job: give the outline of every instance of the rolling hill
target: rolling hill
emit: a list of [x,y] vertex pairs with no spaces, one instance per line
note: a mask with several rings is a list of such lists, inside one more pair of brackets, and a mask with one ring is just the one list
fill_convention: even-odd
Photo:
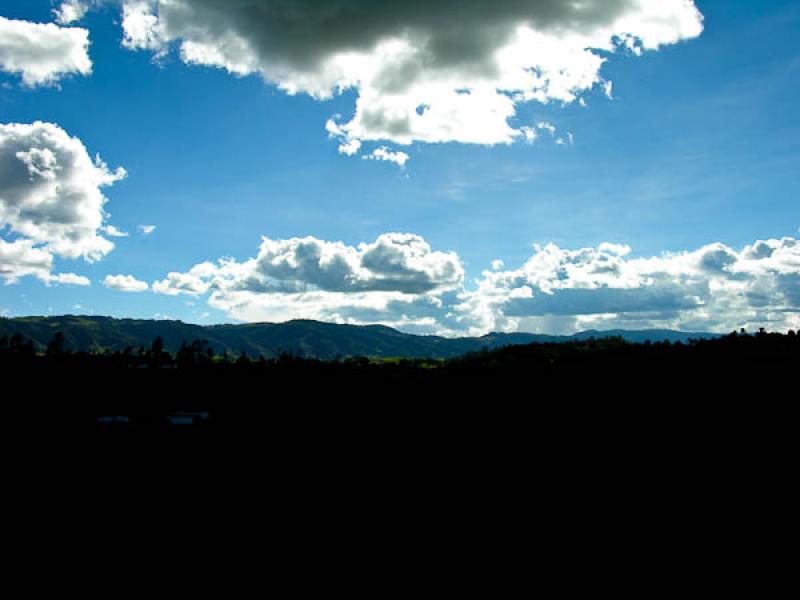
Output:
[[690,333],[665,330],[631,331],[588,331],[569,336],[554,336],[524,333],[493,333],[480,337],[449,338],[408,334],[380,325],[361,326],[325,323],[307,320],[296,320],[282,323],[231,324],[204,326],[189,324],[179,321],[123,319],[99,316],[66,315],[47,317],[0,318],[0,338],[18,334],[33,340],[38,349],[44,349],[56,332],[63,332],[67,349],[85,351],[137,349],[141,346],[148,347],[156,336],[161,336],[168,351],[175,353],[182,343],[200,339],[207,340],[217,353],[225,351],[235,354],[243,351],[252,356],[273,357],[284,351],[310,358],[331,359],[351,356],[429,358],[450,358],[469,352],[539,342],[555,342],[596,337],[620,336],[631,342],[658,341],[685,342],[692,338],[715,337],[709,333]]

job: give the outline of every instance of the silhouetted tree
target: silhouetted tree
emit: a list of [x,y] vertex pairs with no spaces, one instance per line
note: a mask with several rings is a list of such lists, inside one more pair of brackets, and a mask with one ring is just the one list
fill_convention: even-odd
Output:
[[171,356],[164,351],[163,339],[158,335],[154,340],[152,344],[150,353],[151,365],[155,367],[160,367],[168,365],[171,361]]
[[46,355],[48,358],[55,359],[60,358],[64,354],[65,340],[63,333],[59,331],[53,336],[46,349]]
[[192,346],[187,345],[186,341],[183,341],[176,355],[175,359],[176,365],[180,368],[184,368],[192,366],[196,363],[196,357]]

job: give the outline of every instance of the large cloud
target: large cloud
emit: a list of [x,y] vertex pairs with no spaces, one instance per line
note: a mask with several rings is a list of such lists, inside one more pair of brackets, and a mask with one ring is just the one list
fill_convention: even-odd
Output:
[[306,93],[324,99],[350,87],[358,92],[354,116],[347,122],[334,122],[327,128],[342,140],[343,152],[351,155],[359,150],[356,141],[386,140],[405,145],[415,141],[495,144],[530,138],[531,125],[510,123],[518,104],[533,100],[571,102],[598,84],[608,93],[610,86],[600,75],[605,53],[623,47],[636,54],[700,35],[703,18],[691,0],[584,0],[575,3],[558,0],[442,0],[438,1],[308,0],[125,0],[123,18],[126,46],[136,49],[150,49],[162,55],[175,42],[184,62],[223,68],[237,75],[256,73],[290,93]]
[[328,242],[311,237],[282,240],[263,238],[258,257],[242,263],[231,260],[221,261],[218,266],[211,263],[201,263],[187,273],[170,273],[166,279],[153,285],[161,293],[179,293],[200,294],[207,290],[212,282],[215,289],[261,293],[333,292],[338,293],[389,292],[407,294],[422,294],[456,288],[463,282],[463,266],[455,254],[435,251],[420,236],[400,233],[388,233],[380,236],[375,242],[354,247],[338,242]]
[[0,124],[0,231],[14,238],[0,255],[3,279],[12,280],[23,275],[35,275],[46,281],[54,279],[50,274],[54,256],[73,259],[81,257],[88,261],[98,260],[112,250],[114,244],[99,234],[104,228],[105,213],[103,208],[106,200],[100,188],[112,184],[125,176],[123,168],[112,172],[99,157],[92,160],[82,142],[54,124],[36,122],[32,124]]
[[151,286],[155,292],[171,295],[183,294],[198,295],[211,291],[210,304],[244,320],[282,320],[292,318],[310,318],[341,321],[364,321],[363,316],[368,313],[378,321],[395,323],[399,321],[412,322],[419,317],[403,313],[407,306],[441,307],[441,295],[462,288],[464,273],[460,260],[453,252],[434,251],[424,239],[413,234],[388,233],[380,236],[373,243],[363,243],[355,247],[310,237],[279,240],[263,238],[259,253],[255,258],[242,262],[229,259],[215,263],[200,263],[185,273],[173,272]]
[[672,253],[650,258],[629,258],[630,247],[611,244],[571,251],[562,249],[552,244],[536,248],[533,256],[517,270],[485,271],[477,291],[466,294],[460,310],[485,315],[485,327],[493,329],[529,328],[539,323],[560,322],[560,327],[572,330],[594,326],[661,327],[725,331],[745,325],[784,329],[800,326],[800,298],[797,293],[800,282],[800,241],[790,238],[757,242],[738,252],[718,242],[691,252]]
[[519,268],[504,270],[500,261],[493,261],[494,270],[486,270],[471,290],[464,284],[462,263],[456,254],[433,251],[423,239],[409,234],[384,234],[374,242],[356,247],[310,238],[282,240],[263,239],[258,257],[242,262],[231,259],[201,263],[184,273],[174,272],[152,286],[155,291],[170,294],[208,295],[209,304],[243,321],[279,321],[298,317],[350,323],[383,323],[411,331],[449,335],[477,335],[493,331],[539,331],[549,333],[569,333],[588,328],[667,328],[724,332],[741,327],[800,328],[800,241],[790,238],[759,241],[738,251],[716,242],[696,250],[634,259],[628,246],[606,243],[594,248],[564,250],[552,244],[535,248],[534,254]]
[[54,84],[66,75],[75,74],[87,75],[91,73],[92,64],[88,54],[89,39],[87,30],[82,28],[68,27],[60,27],[52,23],[42,24],[19,20],[11,20],[0,16],[0,71],[21,75],[24,85],[31,86]]

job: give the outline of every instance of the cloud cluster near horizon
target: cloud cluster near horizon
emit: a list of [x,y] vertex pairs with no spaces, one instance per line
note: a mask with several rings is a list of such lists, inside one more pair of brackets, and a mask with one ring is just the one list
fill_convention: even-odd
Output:
[[87,285],[89,279],[70,274],[52,274],[54,257],[70,259],[82,258],[90,263],[99,260],[113,249],[114,244],[100,234],[118,237],[126,235],[114,227],[104,223],[107,217],[104,207],[107,200],[101,190],[124,178],[127,172],[121,168],[112,171],[97,155],[93,160],[80,140],[52,123],[37,122],[30,124],[0,124],[0,230],[7,234],[5,239],[0,238],[0,277],[8,283],[27,275],[33,275],[47,283],[69,283]]
[[355,247],[338,242],[328,242],[311,237],[282,240],[263,238],[257,257],[241,262],[232,259],[201,263],[184,273],[170,272],[165,279],[153,283],[153,292],[170,295],[200,295],[210,291],[210,304],[244,320],[258,320],[262,311],[283,310],[288,318],[321,318],[326,314],[334,320],[342,320],[342,315],[329,312],[341,310],[347,313],[358,307],[372,311],[377,315],[393,302],[417,301],[421,298],[437,298],[446,292],[462,288],[464,279],[463,265],[455,253],[435,251],[419,235],[388,233],[380,236],[372,243],[363,243]]
[[123,0],[124,45],[133,50],[148,50],[162,58],[175,46],[184,63],[221,68],[237,76],[256,74],[290,94],[305,93],[324,100],[351,88],[357,93],[354,115],[349,120],[331,119],[326,129],[339,140],[342,154],[357,155],[365,141],[378,143],[365,157],[405,164],[407,154],[385,147],[386,141],[397,144],[453,142],[490,145],[535,139],[534,124],[514,123],[518,105],[531,101],[571,103],[596,86],[609,97],[612,85],[599,74],[608,54],[621,49],[636,54],[697,37],[703,31],[703,17],[691,0],[585,0],[581,2],[498,0],[489,4],[481,0],[404,1],[296,0],[289,5],[279,0]]
[[463,264],[455,253],[436,251],[418,235],[393,233],[382,235],[374,242],[356,247],[309,237],[278,240],[264,238],[257,257],[242,262],[232,259],[200,263],[186,272],[172,272],[151,287],[157,294],[207,296],[209,305],[240,321],[281,321],[300,318],[355,324],[381,323],[414,332],[447,335],[479,335],[494,331],[540,331],[552,333],[570,333],[589,328],[664,328],[723,332],[738,328],[763,326],[779,330],[800,327],[800,241],[790,237],[758,241],[738,251],[716,242],[696,250],[645,258],[631,258],[629,246],[605,243],[595,248],[564,250],[555,245],[535,246],[533,255],[517,269],[504,269],[503,261],[494,261],[471,288],[465,283]]
[[[578,102],[594,88],[612,98],[612,84],[600,75],[607,54],[622,50],[635,55],[699,36],[703,18],[690,0],[521,1],[363,2],[341,0],[284,2],[277,0],[119,0],[126,47],[164,57],[175,48],[185,63],[221,68],[237,76],[256,74],[290,94],[304,93],[323,100],[350,89],[356,98],[352,117],[333,116],[325,126],[342,154],[404,166],[410,155],[390,145],[451,142],[492,145],[549,138],[567,147],[573,138],[546,121],[521,122],[516,115],[522,103]],[[552,245],[536,246],[527,261],[513,269],[498,260],[474,282],[465,281],[464,266],[457,253],[433,249],[422,237],[409,233],[388,233],[355,246],[315,238],[263,239],[255,257],[243,260],[228,258],[169,273],[151,286],[131,275],[108,275],[102,284],[117,291],[207,296],[209,305],[240,321],[307,318],[346,323],[383,323],[409,331],[455,335],[505,331],[568,333],[581,329],[618,327],[724,331],[741,327],[800,328],[800,241],[790,237],[758,241],[737,251],[718,242],[695,250],[636,258],[628,246],[611,243],[571,250]],[[46,283],[89,285],[87,277],[54,271],[56,258],[98,261],[114,248],[111,239],[130,235],[108,223],[103,190],[126,176],[123,168],[113,170],[55,123],[0,124],[0,278],[8,284],[30,275]],[[82,19],[92,2],[69,0],[54,8],[55,25],[0,18],[0,70],[20,77],[26,87],[57,85],[65,76],[91,73],[88,31],[68,25]],[[155,225],[140,225],[141,236],[152,235]]]
[[569,332],[590,328],[662,328],[724,332],[743,326],[763,326],[774,330],[800,327],[800,241],[788,237],[755,242],[738,251],[718,242],[698,249],[644,258],[630,258],[631,247],[606,242],[595,248],[564,250],[553,244],[534,247],[534,253],[519,269],[485,271],[475,292],[467,293],[460,309],[470,314],[484,315],[486,329],[511,330],[561,330]]

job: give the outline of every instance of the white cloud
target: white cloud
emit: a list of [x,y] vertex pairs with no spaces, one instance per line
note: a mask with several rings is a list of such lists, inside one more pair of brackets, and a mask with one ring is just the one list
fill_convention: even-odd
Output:
[[339,145],[338,151],[343,154],[350,156],[357,154],[361,146],[361,142],[357,139],[353,139],[344,142]]
[[555,135],[556,130],[555,126],[550,123],[545,121],[541,121],[536,124],[537,129],[547,131],[551,136]]
[[13,20],[0,16],[0,70],[8,73],[21,75],[23,83],[27,86],[53,85],[65,76],[73,74],[90,75],[92,64],[88,54],[89,39],[87,30],[82,28],[62,27],[52,23],[42,24],[19,20]]
[[31,240],[19,239],[9,242],[0,238],[0,277],[6,284],[15,283],[20,277],[33,276],[47,284],[90,285],[88,278],[71,273],[52,273],[53,265],[53,256],[45,250],[36,247]]
[[34,275],[45,281],[56,281],[50,274],[54,256],[71,259],[82,258],[90,262],[98,260],[112,250],[113,243],[100,235],[101,231],[121,233],[112,226],[104,225],[105,213],[103,209],[106,199],[101,191],[102,187],[111,185],[125,176],[123,168],[112,172],[98,156],[93,161],[80,140],[53,124],[38,122],[31,124],[0,124],[0,229],[6,228],[15,241],[6,244],[0,268],[6,281],[25,275]]
[[103,282],[104,286],[110,289],[126,292],[141,292],[146,291],[149,287],[146,282],[138,280],[134,277],[130,275],[107,275]]
[[53,266],[53,257],[49,252],[35,248],[31,240],[18,240],[8,243],[0,237],[0,276],[7,282],[15,282],[18,278],[29,275],[33,275],[44,281],[48,279]]
[[210,263],[203,263],[192,268],[188,273],[170,272],[164,280],[154,282],[152,286],[152,290],[157,293],[173,296],[182,294],[193,295],[200,295],[206,293],[211,285],[207,280],[210,274],[214,272],[216,267]]
[[50,275],[46,281],[48,283],[55,283],[71,285],[88,286],[92,284],[87,277],[78,275],[73,273],[57,273],[59,274]]
[[59,7],[53,10],[53,14],[57,23],[67,25],[77,21],[81,20],[88,10],[90,3],[86,0],[66,0],[61,3]]
[[574,138],[572,132],[567,132],[565,137],[557,137],[555,144],[563,146],[572,146],[574,143]]
[[152,13],[155,8],[155,3],[148,0],[127,0],[123,6],[123,19],[122,23],[124,35],[123,40],[123,46],[133,50],[153,50],[158,55],[162,53],[165,44],[162,31],[160,30],[158,17]]
[[112,225],[105,225],[100,228],[100,231],[111,237],[128,237],[129,234],[118,229]]
[[535,142],[538,137],[538,135],[535,128],[527,126],[522,126],[520,130],[526,142],[531,143]]
[[151,234],[156,230],[156,226],[154,225],[141,225],[139,226],[138,227],[138,231],[143,235],[147,236]]
[[536,248],[532,257],[519,269],[504,271],[484,271],[477,291],[466,293],[460,311],[483,313],[490,329],[529,329],[549,320],[561,319],[560,327],[568,332],[595,326],[639,328],[662,327],[686,330],[728,331],[743,326],[787,329],[800,325],[800,242],[791,238],[756,242],[738,252],[722,244],[711,244],[696,250],[648,258],[629,258],[630,247],[606,243],[594,248],[564,250],[552,244]]
[[292,293],[321,292],[344,293],[385,292],[403,294],[422,294],[458,288],[463,280],[463,268],[455,253],[435,251],[418,235],[400,233],[385,233],[374,242],[353,247],[339,242],[329,242],[311,237],[276,240],[263,237],[258,257],[241,263],[231,259],[221,261],[217,264],[206,262],[195,266],[187,273],[169,273],[166,279],[153,285],[154,291],[175,295],[181,293],[200,294],[210,289],[230,291]]
[[362,157],[363,159],[384,161],[393,162],[403,167],[409,158],[409,155],[401,151],[392,151],[384,146],[375,149],[370,155],[366,155]]
[[585,0],[581,2],[497,0],[490,7],[478,0],[384,2],[331,0],[325,3],[297,0],[288,5],[277,0],[125,0],[123,22],[126,46],[163,53],[175,44],[186,63],[222,68],[236,75],[258,74],[290,94],[303,93],[326,99],[349,88],[357,92],[354,116],[347,122],[334,122],[342,154],[356,154],[357,142],[458,142],[490,145],[510,143],[520,138],[530,140],[532,132],[509,124],[519,105],[529,101],[571,103],[597,85],[610,95],[610,83],[599,74],[608,54],[622,49],[637,54],[701,35],[703,18],[691,0]]
[[279,240],[264,238],[257,257],[240,262],[233,259],[198,264],[186,273],[170,273],[166,279],[153,285],[153,290],[169,294],[208,295],[208,304],[235,319],[247,321],[276,321],[305,318],[344,323],[380,323],[415,332],[448,335],[480,335],[492,331],[530,331],[565,334],[592,328],[667,328],[681,330],[727,332],[741,327],[780,330],[800,328],[800,241],[790,238],[761,240],[738,251],[716,242],[695,250],[650,257],[633,257],[627,245],[604,243],[594,248],[566,250],[552,244],[535,247],[533,255],[517,269],[504,269],[503,261],[494,261],[470,289],[465,283],[462,263],[455,253],[434,251],[421,237],[410,234],[385,234],[373,242],[355,247],[308,237]]
[[356,247],[309,237],[278,240],[263,238],[257,257],[241,262],[228,258],[215,263],[201,263],[186,273],[169,273],[166,279],[153,284],[153,291],[173,295],[210,293],[209,304],[236,318],[244,320],[284,320],[294,318],[309,318],[341,322],[379,322],[410,328],[439,326],[430,315],[440,309],[443,297],[462,287],[464,274],[460,259],[452,252],[434,251],[424,239],[412,234],[388,233],[380,236],[372,243],[362,243]]

